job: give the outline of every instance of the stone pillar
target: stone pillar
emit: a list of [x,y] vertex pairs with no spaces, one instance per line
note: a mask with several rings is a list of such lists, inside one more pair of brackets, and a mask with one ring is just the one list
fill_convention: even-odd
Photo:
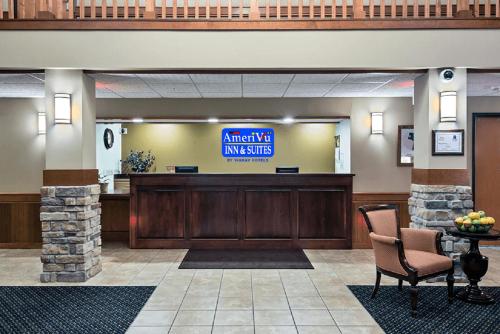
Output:
[[40,217],[42,228],[43,245],[41,259],[43,266],[43,272],[40,277],[41,282],[84,282],[99,273],[102,269],[101,258],[101,233],[100,216],[101,210],[99,200],[99,185],[90,186],[55,186],[41,187],[41,208]]
[[[459,265],[459,255],[468,248],[467,241],[452,236],[447,233],[454,225],[455,217],[464,215],[473,209],[472,192],[470,185],[470,177],[467,167],[467,141],[464,137],[465,147],[463,156],[432,156],[432,130],[464,129],[467,134],[467,74],[466,69],[455,69],[455,78],[447,83],[439,79],[439,69],[430,69],[427,73],[415,80],[414,108],[415,151],[412,175],[411,196],[408,202],[412,228],[421,228],[436,229],[444,233],[442,241],[443,250],[455,261],[455,267],[456,279],[460,280],[464,277]],[[439,100],[441,91],[457,91],[457,122],[440,123],[440,105]]]
[[[45,71],[45,101],[47,116],[47,126],[45,160],[45,169],[43,175],[43,186],[41,190],[42,202],[40,217],[42,228],[43,247],[41,259],[43,264],[43,271],[40,277],[42,282],[83,282],[101,272],[101,261],[100,212],[98,174],[96,167],[96,148],[95,81],[80,70],[71,70],[54,69]],[[71,124],[56,124],[54,95],[58,93],[66,93],[71,95]]]

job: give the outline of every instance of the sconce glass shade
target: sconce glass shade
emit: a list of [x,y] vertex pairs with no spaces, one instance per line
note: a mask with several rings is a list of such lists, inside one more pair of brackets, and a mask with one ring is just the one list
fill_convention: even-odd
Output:
[[381,112],[374,112],[372,113],[371,114],[371,133],[374,134],[383,134],[383,113]]
[[71,124],[71,94],[65,94],[59,93],[54,95],[55,105],[55,124]]
[[457,118],[457,104],[456,106],[457,93],[454,91],[450,91],[446,92],[440,92],[440,122],[456,122]]
[[46,113],[44,112],[39,112],[38,115],[38,134],[46,134]]

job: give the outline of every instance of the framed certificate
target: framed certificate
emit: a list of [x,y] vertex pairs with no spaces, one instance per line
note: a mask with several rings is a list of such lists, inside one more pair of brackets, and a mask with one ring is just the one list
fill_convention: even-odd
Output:
[[413,125],[399,125],[398,128],[398,143],[397,162],[397,166],[403,167],[404,166],[413,166],[414,154],[414,129]]
[[432,130],[432,156],[449,156],[451,155],[462,156],[464,155],[464,129],[458,129],[456,130]]

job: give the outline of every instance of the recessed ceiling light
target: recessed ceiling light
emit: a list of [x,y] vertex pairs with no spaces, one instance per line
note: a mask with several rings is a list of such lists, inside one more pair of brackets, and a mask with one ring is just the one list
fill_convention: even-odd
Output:
[[213,117],[212,117],[208,119],[208,122],[211,123],[218,123],[219,121],[217,118]]
[[134,123],[142,123],[145,121],[141,118],[133,118],[132,121]]
[[294,118],[290,117],[284,117],[282,121],[282,122],[286,124],[290,124],[295,122]]

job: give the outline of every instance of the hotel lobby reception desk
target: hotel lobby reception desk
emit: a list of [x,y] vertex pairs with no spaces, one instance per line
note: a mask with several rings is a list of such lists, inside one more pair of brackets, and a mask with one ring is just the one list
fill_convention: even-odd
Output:
[[351,229],[352,175],[348,174],[132,174],[131,178],[130,211],[130,248],[329,248],[346,249],[351,248]]

